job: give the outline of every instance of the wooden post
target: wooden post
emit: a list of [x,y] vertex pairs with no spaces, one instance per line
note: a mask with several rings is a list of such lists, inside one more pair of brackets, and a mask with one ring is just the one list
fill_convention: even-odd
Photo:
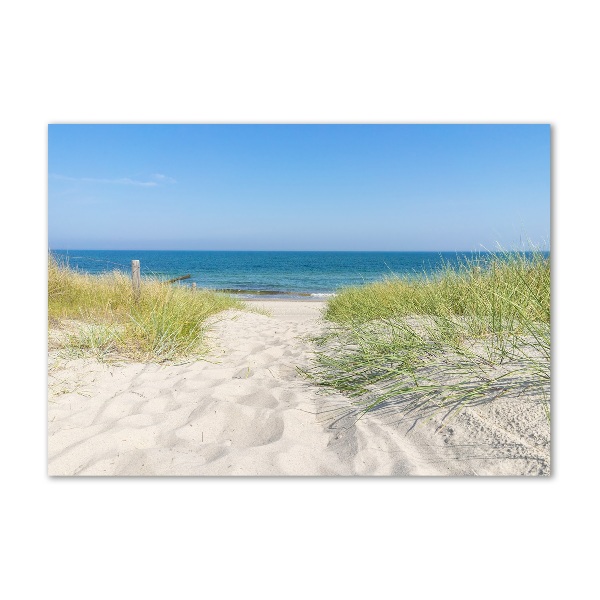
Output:
[[134,301],[139,301],[141,287],[140,268],[140,260],[131,260],[132,281]]

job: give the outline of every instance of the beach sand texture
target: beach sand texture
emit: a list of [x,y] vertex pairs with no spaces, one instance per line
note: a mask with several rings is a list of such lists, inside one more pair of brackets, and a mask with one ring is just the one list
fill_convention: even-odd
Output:
[[322,331],[322,302],[259,301],[250,304],[270,311],[271,316],[233,310],[216,316],[210,332],[211,351],[205,360],[173,365],[122,362],[105,363],[89,359],[69,360],[53,349],[49,355],[48,472],[51,476],[86,475],[304,475],[537,475],[550,473],[550,428],[541,407],[526,398],[503,400],[466,409],[447,426],[438,431],[439,420],[417,423],[403,416],[391,405],[368,414],[355,423],[357,414],[347,399],[339,394],[326,395],[299,374],[296,367],[308,366],[313,348],[308,338]]

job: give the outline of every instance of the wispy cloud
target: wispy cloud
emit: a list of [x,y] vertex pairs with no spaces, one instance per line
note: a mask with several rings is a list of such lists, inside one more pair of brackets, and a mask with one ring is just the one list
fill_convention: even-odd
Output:
[[165,175],[163,174],[157,173],[152,175],[152,178],[158,182],[163,183],[176,183],[176,180],[173,178]]
[[158,187],[160,184],[175,183],[175,179],[162,174],[155,174],[151,176],[151,180],[146,181],[133,179],[127,177],[111,179],[105,178],[73,177],[57,174],[49,174],[52,178],[65,181],[87,183],[95,183],[117,185],[126,185],[142,187]]

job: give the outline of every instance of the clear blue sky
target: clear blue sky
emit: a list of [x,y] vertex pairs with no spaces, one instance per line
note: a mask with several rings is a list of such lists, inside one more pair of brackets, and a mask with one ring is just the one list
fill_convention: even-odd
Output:
[[57,249],[358,250],[466,250],[517,246],[521,237],[550,246],[550,126],[544,125],[52,125],[48,126],[49,247]]

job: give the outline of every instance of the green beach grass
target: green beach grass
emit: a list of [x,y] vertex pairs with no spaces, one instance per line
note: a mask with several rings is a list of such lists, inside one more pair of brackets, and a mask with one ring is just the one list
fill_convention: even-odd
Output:
[[141,360],[168,361],[188,357],[199,357],[207,351],[204,339],[207,318],[226,309],[244,307],[240,301],[212,291],[194,290],[183,286],[166,284],[156,278],[142,278],[140,300],[135,301],[130,277],[118,271],[99,275],[91,275],[73,270],[66,264],[59,263],[50,254],[48,265],[48,312],[49,324],[62,331],[59,346],[77,355],[92,355],[98,358],[119,357]]
[[550,368],[550,259],[543,252],[500,252],[477,259],[463,259],[455,268],[447,265],[433,276],[414,279],[391,277],[382,282],[343,290],[328,302],[323,316],[331,323],[327,333],[315,340],[318,346],[314,368],[305,372],[307,376],[322,387],[341,392],[354,399],[359,417],[371,410],[392,403],[406,413],[418,416],[432,415],[441,412],[445,417],[456,414],[465,406],[485,402],[507,395],[542,402],[549,420]]

